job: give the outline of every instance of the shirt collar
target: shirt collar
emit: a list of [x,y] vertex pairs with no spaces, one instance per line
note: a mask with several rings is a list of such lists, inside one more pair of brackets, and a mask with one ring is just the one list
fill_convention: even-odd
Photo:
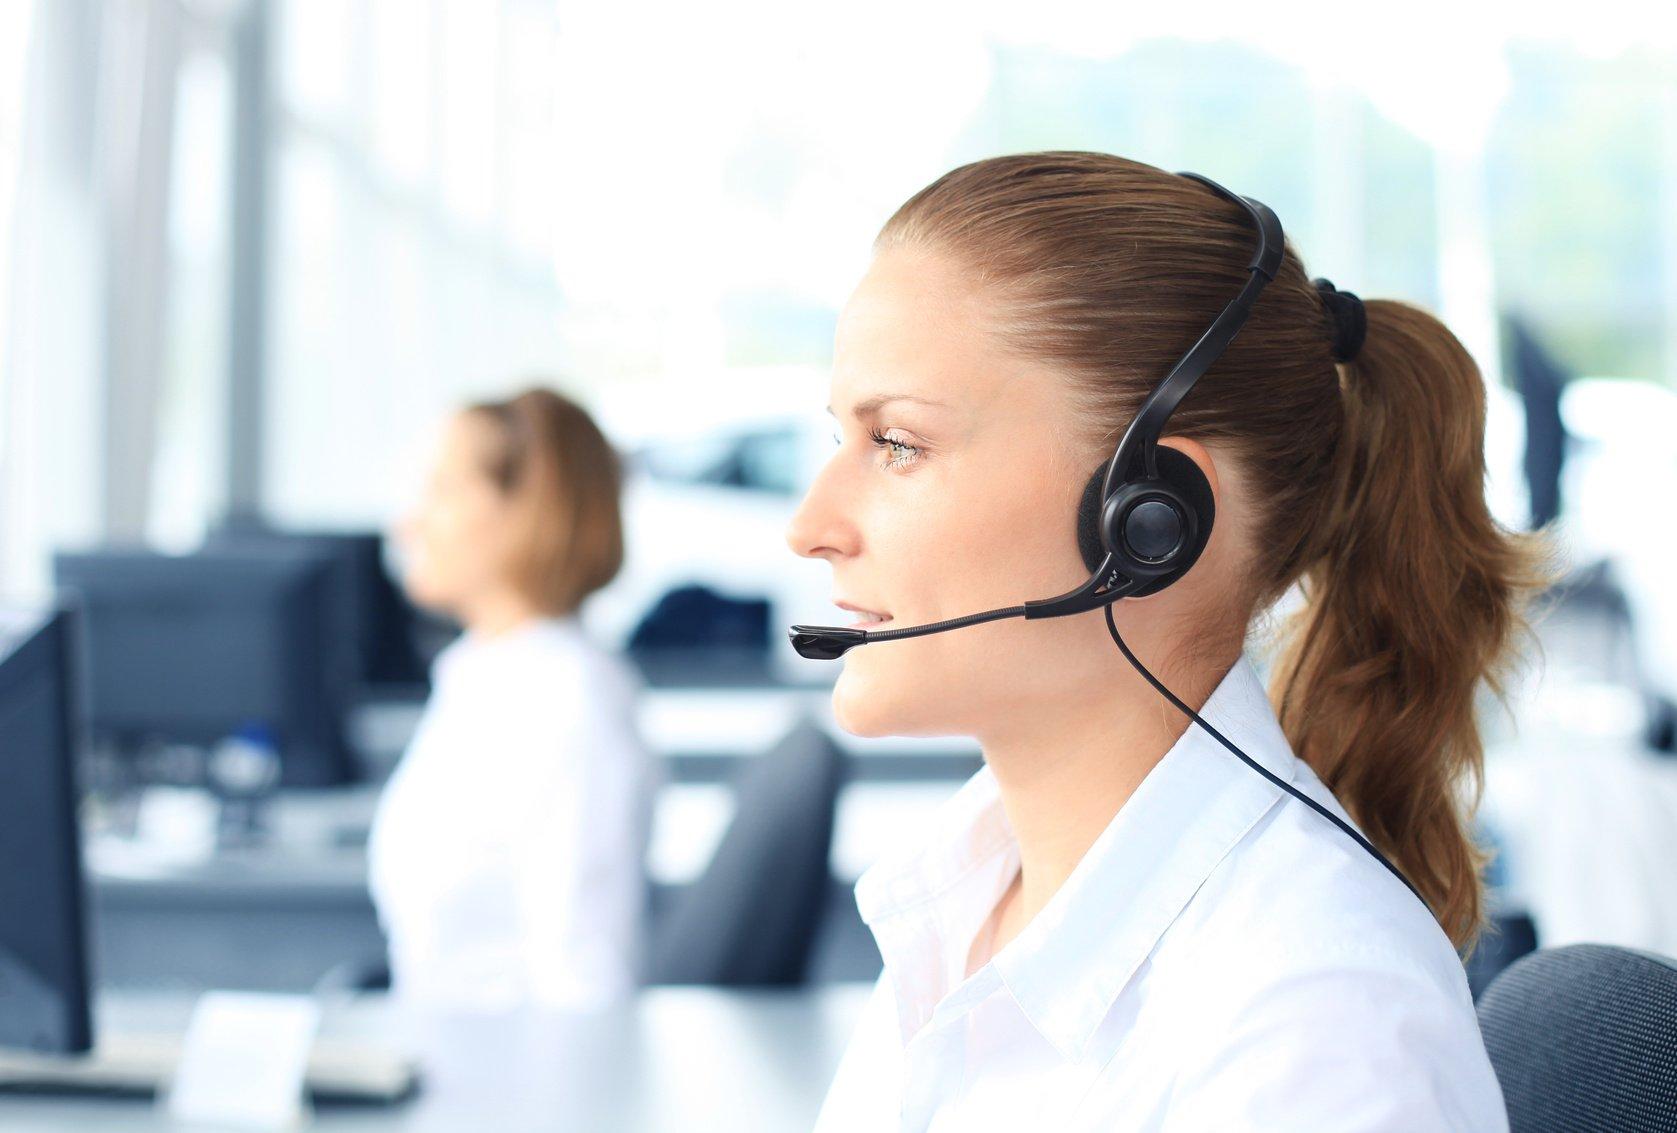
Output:
[[859,911],[873,933],[895,989],[901,1032],[904,1042],[930,1018],[936,1005],[958,981],[957,963],[964,969],[965,949],[1018,867],[1017,844],[989,766],[982,766],[932,817],[926,836],[907,848],[884,856],[861,875],[855,890]]
[[[1281,795],[1281,791],[1242,763],[1199,727],[1191,724],[1100,834],[1055,896],[993,960],[991,965],[1032,1025],[1068,1059],[1077,1059],[1133,974],[1212,870]],[[965,948],[1018,867],[1017,845],[991,771],[985,766],[939,811],[928,837],[916,850],[883,859],[863,875],[857,886],[858,906],[875,935],[895,985],[904,1039],[929,1017],[965,958]],[[1251,662],[1242,654],[1213,692],[1199,714],[1284,783],[1293,781],[1297,764]]]

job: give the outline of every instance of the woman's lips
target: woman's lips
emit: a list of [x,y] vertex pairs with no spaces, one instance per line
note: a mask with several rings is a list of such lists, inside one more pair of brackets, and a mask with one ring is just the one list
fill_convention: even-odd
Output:
[[858,615],[857,619],[844,628],[855,630],[864,630],[881,625],[891,620],[891,616],[856,605],[846,600],[835,600],[834,605],[841,609]]

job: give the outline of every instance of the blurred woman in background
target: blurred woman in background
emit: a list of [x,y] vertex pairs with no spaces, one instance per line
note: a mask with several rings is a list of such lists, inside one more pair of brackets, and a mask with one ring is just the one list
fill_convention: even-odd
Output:
[[619,457],[584,409],[549,389],[530,389],[508,400],[471,405],[448,422],[422,501],[397,532],[409,561],[404,584],[417,604],[455,617],[465,629],[433,665],[433,690],[414,738],[385,790],[376,813],[369,847],[371,893],[389,941],[393,991],[409,1003],[492,1008],[531,1003],[570,1007],[607,1003],[635,985],[644,894],[643,861],[656,773],[634,722],[641,679],[628,662],[589,639],[577,615],[583,600],[613,580],[623,561]]

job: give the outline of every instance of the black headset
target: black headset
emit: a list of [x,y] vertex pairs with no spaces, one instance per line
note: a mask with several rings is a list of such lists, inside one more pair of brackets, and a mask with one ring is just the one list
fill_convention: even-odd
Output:
[[1183,577],[1195,564],[1210,538],[1215,516],[1214,499],[1207,479],[1191,457],[1157,442],[1176,407],[1235,337],[1264,286],[1275,278],[1284,254],[1283,229],[1275,213],[1259,201],[1233,193],[1201,174],[1180,172],[1246,210],[1258,233],[1258,245],[1247,265],[1248,278],[1237,295],[1143,401],[1109,461],[1094,471],[1081,497],[1077,517],[1077,541],[1090,578],[1076,588],[1058,596],[924,625],[881,630],[794,624],[788,632],[795,651],[809,659],[835,659],[857,645],[921,636],[1011,617],[1034,619],[1065,616],[1103,607],[1109,633],[1127,660],[1158,692],[1249,767],[1335,824],[1420,897],[1408,879],[1367,839],[1333,813],[1254,761],[1160,682],[1131,651],[1118,632],[1110,607],[1118,600],[1157,593]]
[[[1273,279],[1283,257],[1283,231],[1277,216],[1264,204],[1232,193],[1200,174],[1181,173],[1245,208],[1259,233],[1259,244],[1247,266],[1249,277],[1241,290],[1145,400],[1119,442],[1113,457],[1091,477],[1080,502],[1077,530],[1080,550],[1092,577],[1080,587],[1057,598],[1025,603],[1027,619],[1079,612],[1124,597],[1140,597],[1162,590],[1189,572],[1209,540],[1215,511],[1210,485],[1196,463],[1180,451],[1159,446],[1160,435],[1180,402],[1237,334],[1262,288]],[[1098,590],[1099,602],[1088,604]]]

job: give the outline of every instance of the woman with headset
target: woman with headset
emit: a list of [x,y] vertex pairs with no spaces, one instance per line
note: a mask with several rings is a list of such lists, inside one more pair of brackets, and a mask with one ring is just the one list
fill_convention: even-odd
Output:
[[416,603],[458,619],[465,631],[432,665],[433,689],[416,733],[380,800],[368,846],[372,894],[389,943],[393,991],[407,1004],[499,1010],[527,1004],[586,1008],[623,998],[637,983],[644,894],[643,863],[657,772],[635,723],[641,680],[629,663],[592,640],[579,618],[583,601],[614,578],[624,556],[618,456],[584,409],[552,390],[534,388],[506,400],[474,404],[449,419],[422,500],[398,531],[409,561],[403,582]]
[[[832,565],[836,604],[858,616],[848,628],[793,627],[805,656],[846,658],[832,698],[838,723],[854,735],[973,735],[986,764],[913,839],[864,873],[856,897],[886,964],[825,1100],[819,1130],[1498,1130],[1508,1125],[1460,961],[1483,923],[1481,860],[1468,828],[1482,757],[1475,696],[1513,663],[1524,596],[1541,578],[1538,550],[1495,524],[1483,499],[1484,380],[1460,342],[1432,316],[1401,301],[1362,301],[1308,276],[1269,209],[1205,180],[1098,153],[1062,152],[997,157],[953,170],[913,196],[883,227],[872,264],[839,319],[830,394],[838,443],[786,532],[793,550]],[[1244,645],[1280,597],[1297,587],[1303,599],[1283,628],[1267,691]]]

